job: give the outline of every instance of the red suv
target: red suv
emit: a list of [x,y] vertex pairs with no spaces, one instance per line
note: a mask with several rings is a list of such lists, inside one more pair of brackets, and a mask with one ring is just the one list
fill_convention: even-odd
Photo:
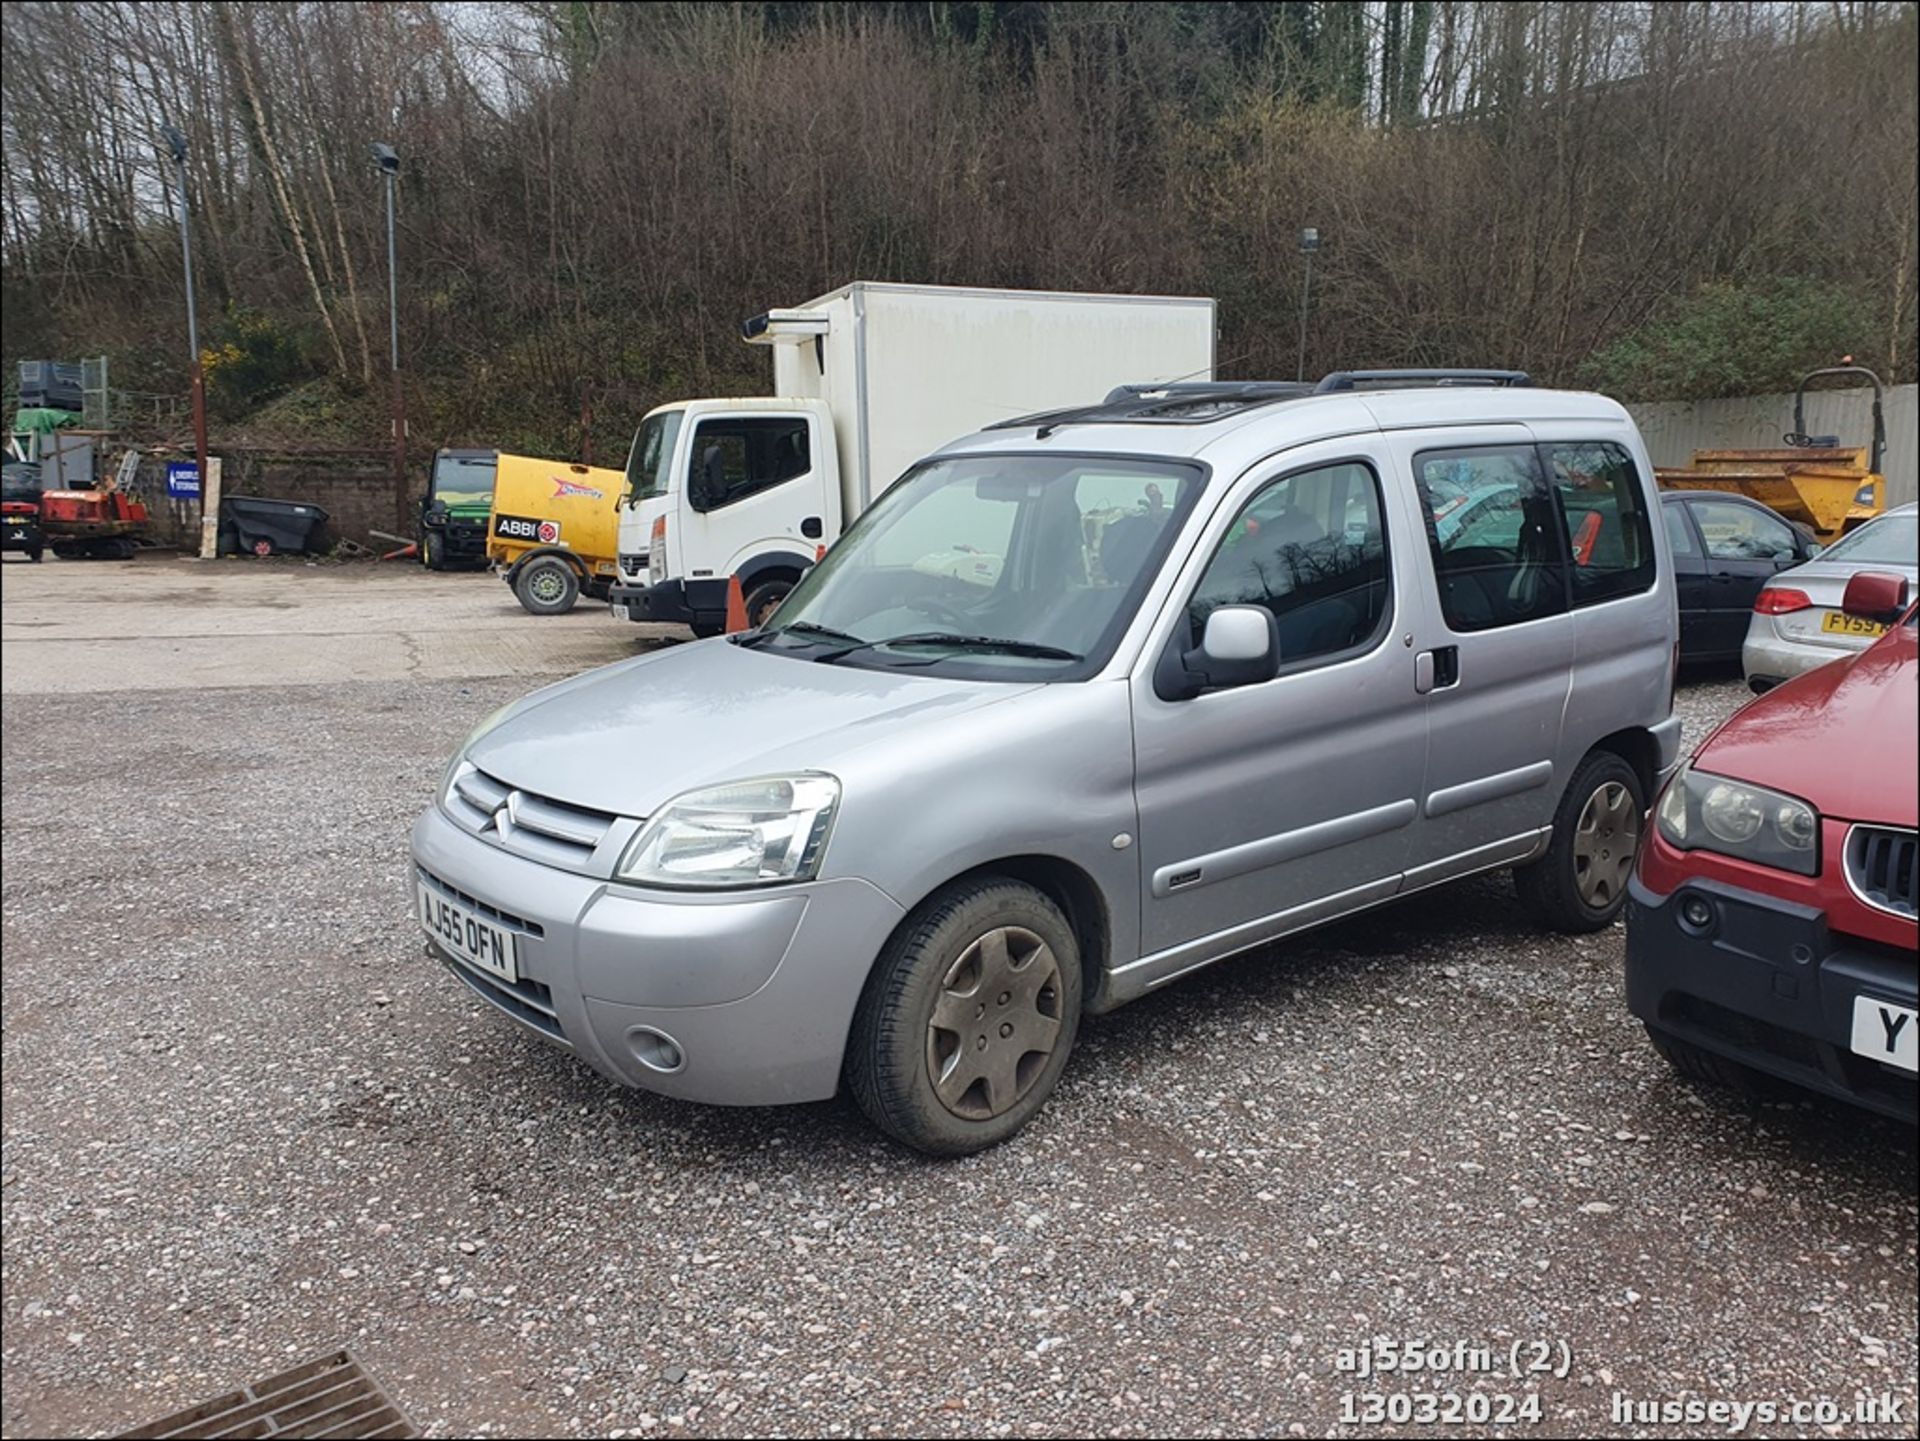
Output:
[[[1747,1088],[1763,1076],[1780,1079],[1908,1121],[1916,1118],[1918,897],[1920,886],[1916,754],[1920,749],[1920,678],[1915,609],[1908,609],[1870,649],[1806,673],[1750,704],[1715,731],[1664,790],[1628,892],[1626,974],[1628,1004],[1661,1052],[1683,1076]],[[1895,582],[1897,578],[1862,575],[1854,582]]]

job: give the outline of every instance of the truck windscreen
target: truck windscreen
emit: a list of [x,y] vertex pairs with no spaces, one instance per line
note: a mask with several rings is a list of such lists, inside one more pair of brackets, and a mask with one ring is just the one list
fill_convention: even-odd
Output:
[[669,474],[683,412],[676,410],[657,413],[645,418],[636,437],[627,468],[624,501],[631,502],[655,498],[667,494],[669,487]]

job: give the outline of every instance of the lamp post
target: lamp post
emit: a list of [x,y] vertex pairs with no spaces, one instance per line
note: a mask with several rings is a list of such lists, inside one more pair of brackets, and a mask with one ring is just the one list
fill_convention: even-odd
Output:
[[1306,227],[1300,231],[1299,248],[1304,258],[1303,285],[1300,308],[1297,369],[1297,380],[1304,382],[1308,307],[1310,292],[1312,259],[1320,244],[1320,233],[1316,227]]
[[370,145],[370,153],[385,179],[388,260],[389,270],[390,352],[392,399],[393,464],[397,528],[402,535],[409,530],[408,487],[406,472],[406,424],[398,338],[397,273],[395,234],[396,189],[400,160],[396,150],[388,144],[376,142]]
[[[208,456],[204,376],[197,330],[197,311],[191,248],[186,160],[188,147],[185,134],[172,124],[162,124],[161,130],[170,150],[178,172],[180,195],[179,215],[185,277],[185,289],[190,349],[191,403],[197,475],[201,494],[202,516],[202,556],[207,557],[214,553],[213,539],[217,534],[218,495],[209,495]],[[212,523],[209,527],[208,508],[209,498],[213,503]]]

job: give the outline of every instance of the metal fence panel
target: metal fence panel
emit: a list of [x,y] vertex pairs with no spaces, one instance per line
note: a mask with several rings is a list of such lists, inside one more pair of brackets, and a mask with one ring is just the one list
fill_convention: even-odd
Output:
[[[1629,405],[1656,466],[1685,466],[1696,449],[1777,447],[1784,432],[1791,429],[1793,396],[1780,394],[1686,402],[1646,402]],[[1884,462],[1889,507],[1915,500],[1920,478],[1920,386],[1907,384],[1888,388],[1884,410],[1888,442]],[[1866,444],[1871,434],[1871,390],[1866,387],[1810,392],[1805,400],[1808,433],[1837,435],[1844,446]]]

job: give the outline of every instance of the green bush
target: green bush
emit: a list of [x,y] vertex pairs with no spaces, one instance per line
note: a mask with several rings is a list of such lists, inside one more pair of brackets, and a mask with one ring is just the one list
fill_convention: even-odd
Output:
[[1766,393],[1792,389],[1806,371],[1839,362],[1845,354],[1867,350],[1875,333],[1872,312],[1862,296],[1840,286],[1793,276],[1756,283],[1712,281],[1669,303],[1647,321],[1598,352],[1583,370],[1582,379],[1597,389],[1625,399],[1691,399]]
[[210,409],[218,418],[236,419],[296,385],[313,374],[296,339],[264,312],[237,307],[228,314],[213,345],[203,348],[201,356]]

